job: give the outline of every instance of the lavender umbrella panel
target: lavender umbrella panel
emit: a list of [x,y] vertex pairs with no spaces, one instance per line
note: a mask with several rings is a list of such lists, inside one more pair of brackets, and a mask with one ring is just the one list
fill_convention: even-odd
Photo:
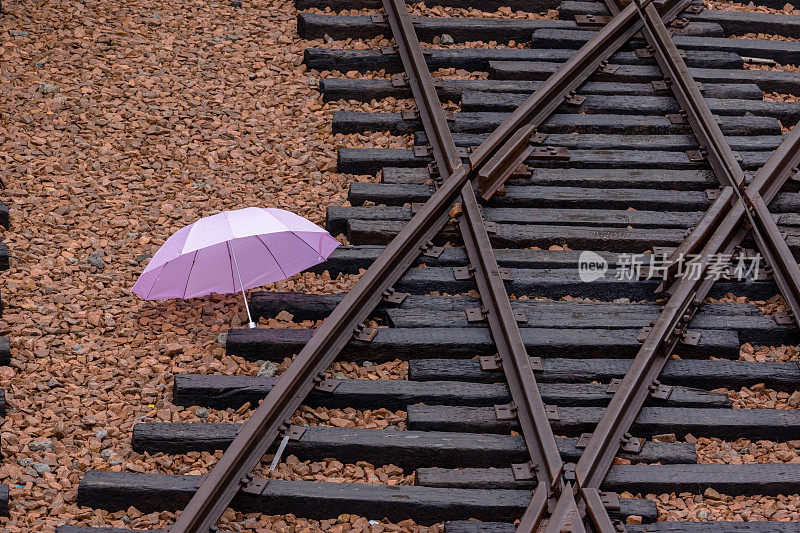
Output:
[[209,216],[181,229],[169,238],[156,253],[134,285],[133,292],[145,299],[190,298],[216,293],[231,293],[287,278],[326,259],[339,244],[328,232],[302,217],[280,209],[252,207]]

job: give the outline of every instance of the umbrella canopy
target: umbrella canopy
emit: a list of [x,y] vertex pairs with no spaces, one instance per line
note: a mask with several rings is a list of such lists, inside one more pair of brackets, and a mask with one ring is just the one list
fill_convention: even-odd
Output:
[[132,291],[144,299],[191,298],[215,293],[231,293],[287,278],[326,259],[339,244],[329,233],[311,222],[293,213],[279,209],[250,207],[239,210],[224,212],[203,218],[173,234],[156,253],[134,285]]

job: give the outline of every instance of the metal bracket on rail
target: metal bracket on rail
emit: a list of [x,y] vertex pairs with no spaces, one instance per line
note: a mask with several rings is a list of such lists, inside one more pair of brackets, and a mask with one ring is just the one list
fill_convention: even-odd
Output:
[[[514,279],[512,272],[510,268],[498,268],[498,273],[500,277],[503,281],[513,281]],[[524,320],[527,321],[527,318]]]
[[432,156],[432,148],[428,145],[418,145],[413,147],[413,154],[415,158],[426,158]]
[[698,150],[690,150],[686,151],[689,161],[694,162],[700,162],[704,161],[707,157],[707,151],[701,149]]
[[409,78],[407,74],[403,73],[404,74],[396,74],[392,76],[390,81],[392,86],[398,88],[405,88],[409,87]]
[[640,453],[646,439],[634,437],[629,433],[625,433],[621,440],[621,450],[628,453]]
[[697,346],[702,336],[702,331],[685,331],[681,333],[680,343],[687,346]]
[[478,308],[470,308],[465,310],[466,317],[468,322],[471,323],[480,322],[485,320],[488,313],[488,309],[484,307]]
[[[654,57],[654,52],[652,47],[648,46],[644,48],[640,48],[635,50],[635,55],[638,57],[636,58],[645,59]],[[684,50],[678,50],[678,53],[681,58],[686,58],[686,54]]]
[[[429,174],[429,178],[437,185],[442,186],[444,179],[439,171],[437,163],[435,161],[428,164],[427,169]],[[424,202],[419,204],[420,208],[424,205]],[[413,208],[414,203],[412,203]]]
[[537,466],[532,464],[532,462],[528,461],[530,462],[516,464],[512,464],[512,475],[516,481],[530,481],[536,479],[536,474]]
[[502,358],[497,354],[490,356],[479,356],[479,362],[481,369],[485,371],[494,370],[500,370],[502,363]]
[[686,7],[683,11],[683,13],[690,14],[697,14],[701,13],[704,9],[704,5],[702,4],[690,4],[690,5]]
[[[663,385],[658,380],[654,380],[648,388],[650,392],[649,395],[652,398],[665,400],[669,398],[674,390],[674,386]],[[623,380],[619,378],[612,378],[607,387],[606,392],[612,394],[616,393]]]
[[465,267],[454,267],[453,269],[454,279],[458,281],[464,281],[472,279],[474,276],[475,268],[470,265]]
[[[575,445],[576,448],[581,449],[586,448],[588,445],[592,436],[592,433],[582,433],[578,439]],[[574,472],[574,466],[573,469]]]
[[[304,434],[307,428],[301,426],[291,425],[288,419],[281,427],[281,431],[285,433],[281,441],[270,465],[269,470],[271,472],[277,467],[286,448],[290,440],[299,440]],[[269,480],[264,478],[264,483],[260,488],[256,494],[261,494]],[[247,476],[252,483],[254,480],[252,474],[248,474]],[[251,485],[244,482],[244,477],[242,483],[245,488]],[[254,490],[258,488],[258,486],[254,486]]]
[[433,242],[429,241],[420,247],[421,254],[426,257],[437,258],[441,256],[444,251],[444,247],[435,246]]
[[575,91],[570,91],[565,97],[565,103],[572,105],[578,106],[582,104],[586,100],[586,96],[581,95],[577,95]]
[[665,385],[661,384],[658,380],[654,380],[652,384],[649,387],[650,393],[650,397],[656,399],[665,400],[670,397],[674,390],[674,386]]
[[[548,138],[548,134],[541,132],[534,132],[531,136],[529,140],[530,144],[541,144]],[[521,165],[520,168],[524,167],[527,168],[526,165]]]
[[545,405],[545,411],[548,421],[554,422],[555,421],[560,421],[560,415],[558,409],[556,405]]
[[619,495],[615,492],[599,492],[600,499],[606,509],[610,511],[620,511],[620,502]]
[[[488,313],[488,309],[484,307],[478,308],[470,308],[465,310],[466,317],[468,322],[471,323],[481,322],[485,320]],[[515,321],[519,323],[527,323],[527,317],[522,310],[517,309],[513,311]]]
[[[409,77],[405,72],[400,74],[396,74],[391,76],[390,81],[392,86],[396,88],[410,88]],[[433,78],[433,84],[435,88],[439,89],[443,87],[443,82],[441,78]]]
[[672,114],[668,114],[667,117],[671,124],[686,124],[688,120],[687,119],[687,115],[685,111],[681,111],[678,113]]
[[[575,463],[565,463],[562,472],[562,476],[565,481],[575,481],[576,478],[575,473],[575,467],[576,467]],[[589,434],[583,434],[591,436],[590,432]]]
[[[373,14],[370,16],[372,24],[387,24],[388,22],[386,15],[382,14]],[[419,16],[414,15],[410,16],[412,24],[419,23]]]
[[600,72],[608,74],[612,74],[619,70],[619,65],[609,65],[608,60],[604,60],[600,62],[598,70]]
[[[687,346],[698,346],[699,343],[702,337],[702,331],[692,331],[680,330],[676,328],[675,335],[679,337],[680,344]],[[645,343],[652,330],[651,325],[643,328],[638,335],[637,341],[641,343]]]
[[[417,145],[413,147],[413,154],[415,158],[425,158],[430,157],[433,153],[432,147],[429,145]],[[468,158],[472,150],[472,147],[457,147],[456,149],[457,155],[461,158]],[[414,114],[413,117],[409,109],[403,112],[403,120],[410,120],[418,116],[418,110],[413,110]],[[408,115],[404,114],[408,111]]]
[[[401,119],[405,121],[415,121],[420,119],[420,113],[418,108],[414,108],[412,109],[406,109],[401,111]],[[450,111],[443,111],[446,121],[454,121],[454,114]]]
[[608,386],[607,387],[606,392],[612,394],[616,393],[622,381],[622,379],[618,378],[615,378],[611,379]]
[[586,15],[580,14],[574,17],[575,21],[578,26],[601,27],[605,26],[611,21],[612,17],[605,15],[594,15],[590,14]]
[[512,402],[508,404],[494,405],[494,409],[497,420],[513,420],[517,419],[517,413],[518,407]]
[[419,109],[413,108],[415,109],[406,109],[401,111],[401,119],[404,121],[412,121],[419,120],[420,116]]
[[334,392],[341,382],[341,380],[327,379],[324,372],[313,378],[314,388],[319,391],[331,393]]
[[[475,267],[470,265],[465,267],[454,267],[453,270],[455,280],[462,281],[473,279],[475,270]],[[498,268],[498,274],[503,281],[513,281],[513,274],[509,268]]]
[[[502,365],[502,358],[497,354],[490,356],[479,356],[479,363],[482,370],[487,371],[500,369]],[[529,361],[531,368],[534,372],[542,372],[543,368],[542,357],[529,357]]]
[[268,485],[271,479],[267,478],[255,478],[252,474],[248,474],[239,480],[242,487],[242,492],[255,495],[261,495]]
[[791,310],[787,309],[786,311],[780,311],[773,314],[773,318],[777,325],[790,325],[794,323],[793,316]]
[[528,158],[536,160],[563,160],[568,161],[570,158],[569,150],[565,147],[541,146],[536,146],[532,148],[532,152],[529,154]]
[[354,339],[366,342],[370,342],[374,338],[378,331],[376,328],[368,328],[365,324],[361,323],[355,327],[354,332]]
[[[669,88],[670,80],[666,79],[662,79],[660,80],[655,80],[651,81],[651,85],[655,91],[667,91]],[[672,115],[668,115],[669,118]]]
[[393,304],[401,304],[409,294],[405,293],[398,292],[392,287],[382,292],[382,296],[383,302]]

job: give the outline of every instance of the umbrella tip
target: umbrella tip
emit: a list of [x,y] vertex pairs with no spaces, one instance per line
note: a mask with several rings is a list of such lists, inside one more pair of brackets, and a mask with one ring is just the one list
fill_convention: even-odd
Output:
[[248,324],[248,326],[250,329],[258,327],[257,326],[257,324],[255,322],[251,321]]

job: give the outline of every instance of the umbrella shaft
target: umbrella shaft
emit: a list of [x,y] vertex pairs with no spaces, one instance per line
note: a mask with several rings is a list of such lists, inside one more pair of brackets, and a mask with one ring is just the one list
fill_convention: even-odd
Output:
[[242,292],[245,306],[248,317],[250,329],[257,326],[253,321],[251,316],[247,299],[241,278],[235,254],[229,242],[228,241],[227,246],[234,263],[238,280],[239,280],[241,292]]

